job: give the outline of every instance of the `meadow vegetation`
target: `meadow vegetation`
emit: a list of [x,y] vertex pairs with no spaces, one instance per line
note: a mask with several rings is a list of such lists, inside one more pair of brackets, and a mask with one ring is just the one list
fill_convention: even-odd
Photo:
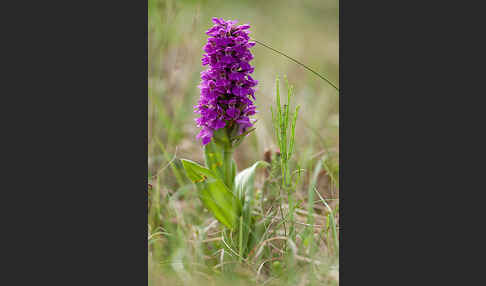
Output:
[[[195,137],[199,130],[193,120],[198,116],[192,112],[199,97],[200,72],[205,69],[201,64],[202,49],[207,39],[205,32],[212,25],[211,18],[237,19],[239,24],[250,23],[252,37],[282,51],[311,67],[337,85],[339,81],[339,34],[338,2],[325,0],[281,1],[183,1],[149,0],[148,79],[148,242],[149,285],[271,285],[338,285],[339,265],[339,172],[339,96],[336,90],[320,78],[291,61],[258,44],[252,48],[254,72],[251,76],[259,81],[256,94],[257,114],[255,128],[234,151],[237,172],[251,170],[238,178],[242,202],[247,201],[246,208],[242,205],[241,213],[232,230],[220,223],[201,201],[198,195],[199,190],[185,171],[183,164],[185,158],[203,166],[208,160],[201,144]],[[243,190],[249,185],[254,186],[248,191]]]

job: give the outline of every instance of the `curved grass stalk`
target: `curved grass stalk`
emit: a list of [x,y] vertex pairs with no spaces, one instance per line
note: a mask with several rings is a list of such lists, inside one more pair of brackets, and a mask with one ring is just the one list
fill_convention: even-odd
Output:
[[329,80],[314,70],[297,60],[289,56],[284,53],[277,50],[257,40],[253,39],[251,39],[255,42],[289,59],[308,70],[316,75],[320,78],[325,81],[329,84],[335,89],[339,92],[340,92],[339,88]]

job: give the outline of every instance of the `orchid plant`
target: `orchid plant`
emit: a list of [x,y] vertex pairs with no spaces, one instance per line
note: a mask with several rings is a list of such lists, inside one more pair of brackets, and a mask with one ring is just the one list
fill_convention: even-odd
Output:
[[[196,186],[199,197],[203,204],[214,216],[221,223],[227,228],[223,235],[222,240],[229,250],[241,259],[245,259],[258,242],[262,234],[251,215],[254,197],[254,176],[257,168],[270,165],[264,161],[258,161],[248,168],[237,173],[237,167],[232,157],[234,150],[253,129],[255,121],[249,117],[257,113],[254,102],[258,81],[250,77],[254,70],[250,63],[253,58],[250,48],[256,44],[249,37],[250,24],[236,26],[236,21],[213,18],[214,25],[206,33],[209,37],[204,49],[202,64],[209,67],[201,73],[200,94],[199,102],[194,108],[196,113],[200,115],[196,120],[197,126],[202,128],[197,137],[204,147],[205,166],[186,159],[181,160],[188,177]],[[282,153],[280,158],[282,169],[282,185],[288,192],[291,214],[294,208],[291,192],[290,172],[288,162],[293,152],[294,132],[299,106],[290,118],[289,105],[293,87],[289,87],[287,105],[280,106],[279,83],[277,78],[277,109],[271,111],[278,144]],[[293,214],[289,218],[293,226]],[[237,239],[232,238],[234,233],[238,235]]]
[[[249,39],[249,24],[237,26],[235,21],[213,18],[214,25],[206,33],[209,37],[204,49],[205,53],[202,59],[202,64],[209,67],[201,73],[200,98],[194,111],[201,116],[195,120],[201,130],[197,137],[204,147],[205,167],[189,160],[181,160],[189,179],[196,185],[200,199],[205,207],[230,231],[225,234],[230,235],[236,230],[239,235],[235,246],[238,250],[238,255],[241,259],[246,255],[252,243],[250,235],[253,228],[251,214],[252,204],[254,193],[254,178],[256,169],[267,164],[263,161],[258,161],[249,168],[237,173],[236,165],[232,157],[234,150],[242,141],[248,133],[254,130],[253,125],[255,120],[249,118],[256,113],[255,98],[255,86],[259,83],[249,75],[255,70],[249,63],[253,58],[250,48],[256,44]],[[230,241],[234,241],[231,236]]]

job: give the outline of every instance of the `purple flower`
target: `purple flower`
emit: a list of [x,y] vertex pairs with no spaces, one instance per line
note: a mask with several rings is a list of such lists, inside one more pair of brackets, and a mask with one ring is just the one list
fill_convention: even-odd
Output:
[[256,113],[256,108],[253,101],[255,97],[255,86],[259,83],[250,76],[255,69],[248,63],[254,58],[249,49],[256,44],[250,41],[248,29],[251,28],[248,24],[237,26],[235,21],[226,21],[221,18],[212,18],[215,25],[206,32],[209,37],[207,42],[203,49],[205,53],[202,58],[202,65],[209,67],[201,73],[200,96],[199,103],[195,107],[195,112],[201,115],[196,120],[197,126],[202,128],[197,137],[205,145],[210,142],[216,130],[226,128],[240,135],[253,126],[253,121],[248,117]]

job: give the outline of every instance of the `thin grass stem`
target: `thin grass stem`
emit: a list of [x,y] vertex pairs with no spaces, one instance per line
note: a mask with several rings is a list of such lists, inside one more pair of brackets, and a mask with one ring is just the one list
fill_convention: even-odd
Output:
[[316,75],[329,84],[336,90],[339,92],[340,91],[338,87],[335,85],[329,80],[323,76],[304,64],[297,60],[289,56],[284,53],[277,50],[257,40],[253,39],[251,39],[255,42],[279,54],[293,61],[299,65],[303,67]]

